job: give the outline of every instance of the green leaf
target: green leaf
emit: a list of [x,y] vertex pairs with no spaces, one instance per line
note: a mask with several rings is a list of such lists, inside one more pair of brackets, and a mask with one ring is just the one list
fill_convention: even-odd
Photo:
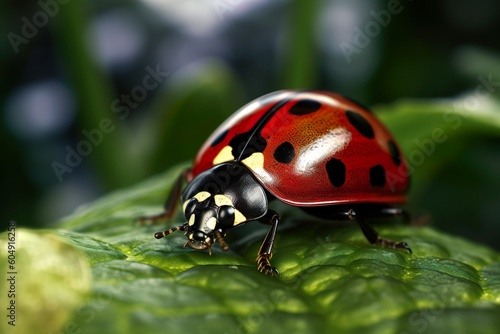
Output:
[[[213,247],[213,255],[183,247],[185,236],[180,232],[161,240],[153,239],[153,233],[167,226],[139,226],[132,221],[135,217],[159,212],[168,190],[184,164],[134,187],[113,193],[89,205],[61,222],[57,230],[40,232],[23,230],[18,233],[23,247],[44,250],[18,259],[30,267],[54,261],[52,265],[29,276],[27,268],[19,275],[32,283],[19,286],[20,296],[32,298],[31,303],[40,307],[63,292],[76,296],[70,306],[61,304],[52,310],[51,318],[64,319],[69,312],[73,316],[65,322],[51,322],[51,332],[63,332],[67,328],[84,333],[269,333],[342,332],[399,333],[414,332],[439,333],[451,329],[456,333],[495,333],[500,325],[500,254],[486,247],[424,227],[415,227],[388,221],[375,227],[385,237],[407,241],[413,249],[413,255],[370,245],[355,224],[317,221],[293,208],[282,205],[274,208],[283,214],[272,263],[282,272],[279,278],[265,276],[256,270],[255,255],[268,228],[262,224],[251,223],[229,232],[227,241],[231,249],[225,253],[217,246]],[[20,312],[18,316],[29,328],[45,328],[48,315],[30,315]],[[92,271],[91,295],[76,307],[74,303],[89,286],[85,270],[89,265]],[[54,267],[67,268],[63,277],[53,278]],[[41,288],[59,293],[34,297]],[[182,222],[180,215],[169,226]]]
[[411,177],[410,205],[413,212],[425,212],[436,226],[484,242],[497,248],[500,231],[498,220],[500,208],[497,204],[500,200],[498,171],[500,167],[500,152],[497,147],[500,140],[500,103],[491,96],[480,95],[473,91],[454,98],[427,100],[403,99],[392,104],[379,106],[375,108],[379,116],[390,129],[396,138],[407,158]]
[[[79,154],[90,160],[92,165],[101,173],[100,183],[109,188],[115,188],[128,184],[128,180],[137,180],[140,163],[131,156],[127,145],[123,145],[124,141],[128,137],[122,122],[113,111],[112,104],[118,96],[114,95],[110,79],[96,63],[87,45],[88,23],[91,18],[90,4],[86,2],[69,2],[65,5],[60,7],[60,15],[56,15],[50,23],[54,25],[54,40],[62,56],[61,64],[73,87],[80,111],[78,115],[79,127],[81,131],[78,135],[78,143],[71,148],[79,153],[78,144],[87,141],[90,148],[84,148],[93,153]],[[128,169],[116,168],[116,161],[120,161],[129,167]],[[96,139],[88,141],[88,136],[83,133],[96,133]],[[60,163],[66,163],[61,158]]]
[[[59,233],[48,231],[35,231],[24,229],[18,229],[9,233],[0,233],[0,267],[2,275],[2,281],[0,299],[2,311],[2,320],[0,324],[1,333],[55,333],[67,326],[71,326],[71,318],[76,310],[86,304],[86,298],[90,292],[92,279],[89,262],[82,252],[67,242]],[[14,310],[5,310],[12,305]]]

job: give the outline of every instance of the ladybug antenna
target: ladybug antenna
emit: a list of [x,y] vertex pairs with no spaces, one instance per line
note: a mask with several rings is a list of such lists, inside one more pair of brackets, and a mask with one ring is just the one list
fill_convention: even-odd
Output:
[[155,233],[154,236],[156,239],[160,239],[167,236],[168,235],[179,230],[181,230],[185,231],[186,227],[186,224],[178,226],[177,226],[165,231]]
[[220,244],[222,249],[225,251],[229,250],[229,246],[227,244],[224,240],[222,234],[221,235],[220,231],[216,230],[215,233],[215,235],[217,239]]

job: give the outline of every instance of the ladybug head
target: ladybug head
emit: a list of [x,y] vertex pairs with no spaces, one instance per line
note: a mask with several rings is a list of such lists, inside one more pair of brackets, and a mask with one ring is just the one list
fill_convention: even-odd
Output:
[[222,239],[223,229],[221,225],[218,221],[220,208],[215,204],[214,199],[208,192],[202,192],[186,201],[182,207],[187,221],[187,225],[184,230],[188,238],[186,245],[194,249],[202,250],[209,249],[214,242],[217,232]]
[[246,221],[246,219],[234,206],[230,198],[222,194],[213,195],[206,191],[201,191],[194,196],[183,203],[183,210],[187,223],[172,229],[163,233],[158,233],[155,235],[158,239],[177,230],[183,230],[187,236],[188,240],[185,245],[197,250],[210,250],[210,248],[216,240],[220,243],[223,250],[229,249],[223,238],[227,229],[235,226],[241,222]]
[[260,218],[267,212],[267,199],[264,188],[258,183],[247,169],[234,163],[226,163],[213,167],[195,177],[185,188],[181,197],[183,212],[186,220],[185,224],[173,228],[167,231],[155,233],[155,237],[159,239],[179,230],[184,231],[188,239],[185,245],[197,250],[209,250],[214,242],[218,241],[224,250],[230,249],[224,241],[225,231],[246,222]]
[[185,229],[188,240],[186,245],[194,249],[201,250],[209,249],[216,239],[220,242],[223,249],[227,251],[228,247],[223,238],[226,229],[234,226],[237,211],[228,197],[221,195],[217,195],[213,196],[206,191],[202,191],[195,195],[195,196],[184,202],[183,207],[184,214],[187,221],[187,225]]

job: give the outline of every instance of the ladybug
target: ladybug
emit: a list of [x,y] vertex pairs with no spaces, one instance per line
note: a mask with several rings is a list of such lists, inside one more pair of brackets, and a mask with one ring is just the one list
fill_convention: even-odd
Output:
[[[155,234],[155,238],[160,239],[176,231],[184,231],[188,239],[185,245],[197,250],[207,250],[211,254],[210,248],[217,240],[223,250],[230,249],[224,240],[227,230],[244,224],[250,221],[258,221],[271,226],[258,252],[257,258],[258,270],[271,275],[280,275],[271,264],[274,242],[280,220],[279,214],[268,208],[268,203],[275,199],[319,217],[337,220],[351,220],[357,222],[365,236],[370,243],[396,249],[411,251],[406,242],[399,242],[381,238],[373,228],[365,221],[363,217],[406,216],[406,212],[398,205],[405,204],[409,181],[407,165],[393,137],[380,121],[366,108],[340,95],[328,92],[284,90],[268,94],[249,103],[229,117],[204,143],[195,158],[191,169],[187,169],[179,176],[165,204],[165,211],[159,215],[140,217],[140,221],[156,221],[174,216],[180,196],[186,223]],[[183,191],[184,179],[189,182]]]

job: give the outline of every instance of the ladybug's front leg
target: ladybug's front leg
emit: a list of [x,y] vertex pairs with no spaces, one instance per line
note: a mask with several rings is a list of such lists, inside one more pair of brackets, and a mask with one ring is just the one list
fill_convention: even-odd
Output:
[[412,251],[406,242],[400,242],[394,241],[387,239],[381,238],[375,230],[365,220],[358,216],[355,210],[351,209],[345,213],[349,219],[357,222],[366,238],[370,243],[394,249],[398,249],[407,250],[411,255]]
[[272,276],[274,275],[278,276],[279,274],[278,270],[271,266],[270,260],[273,254],[273,248],[277,230],[280,219],[279,214],[271,210],[269,210],[263,218],[259,219],[260,222],[266,224],[271,225],[271,228],[267,234],[259,250],[258,255],[256,260],[258,264],[258,269],[259,271]]
[[156,215],[148,216],[142,216],[137,218],[140,224],[144,224],[145,222],[158,223],[159,221],[172,218],[176,212],[177,206],[183,186],[185,179],[186,181],[191,169],[185,169],[178,177],[175,182],[173,187],[165,202],[164,207],[164,211]]

